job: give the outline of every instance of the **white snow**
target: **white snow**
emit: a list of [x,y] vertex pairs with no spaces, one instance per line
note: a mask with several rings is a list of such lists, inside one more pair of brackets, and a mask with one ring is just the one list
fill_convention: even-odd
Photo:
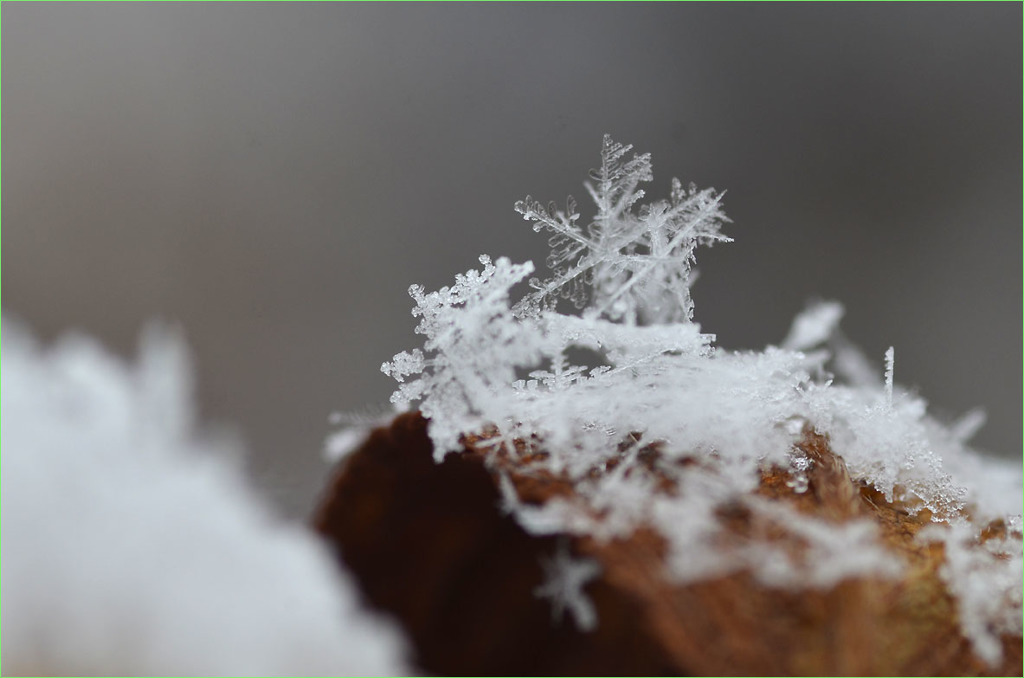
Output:
[[999,663],[1002,653],[1000,635],[1005,634],[1022,635],[1022,579],[1024,575],[1022,564],[1022,542],[1020,538],[1020,520],[1008,523],[1008,536],[992,538],[979,544],[977,529],[964,520],[956,520],[947,525],[929,526],[928,531],[921,535],[923,539],[943,543],[945,550],[945,562],[939,573],[957,600],[960,623],[966,637],[970,640],[977,655],[991,664]]
[[193,410],[189,364],[182,340],[164,328],[151,327],[145,332],[137,362],[127,365],[84,336],[67,337],[51,348],[40,347],[23,327],[4,317],[2,365],[2,613],[5,673],[54,674],[168,674],[187,675],[398,674],[408,672],[403,640],[392,625],[361,608],[353,583],[339,571],[324,547],[307,529],[278,520],[243,482],[237,451],[229,439],[200,429]]
[[[965,445],[978,422],[974,416],[950,428],[928,415],[926,401],[894,383],[894,348],[886,351],[884,367],[873,364],[838,331],[843,307],[833,301],[815,304],[798,317],[783,345],[758,352],[723,352],[692,320],[693,257],[697,245],[726,241],[720,194],[673,182],[670,199],[641,204],[641,184],[653,178],[649,154],[628,157],[630,148],[604,138],[601,164],[587,188],[596,205],[596,216],[583,226],[578,205],[570,198],[564,211],[527,197],[515,209],[538,230],[550,232],[552,277],[530,280],[532,291],[513,303],[510,290],[533,271],[533,265],[480,257],[485,269],[458,276],[454,287],[427,294],[417,285],[411,290],[425,346],[397,356],[382,369],[401,383],[392,400],[399,407],[417,404],[427,417],[437,459],[460,449],[462,434],[491,432],[491,449],[515,453],[511,440],[527,441],[549,454],[533,467],[564,476],[576,484],[576,496],[533,507],[517,503],[505,486],[502,501],[526,529],[540,533],[584,533],[604,540],[628,535],[639,525],[652,524],[668,538],[670,576],[686,582],[745,568],[772,585],[800,588],[833,584],[846,577],[899,575],[901,563],[881,546],[869,524],[853,523],[840,529],[792,516],[783,522],[819,555],[802,564],[767,556],[763,549],[719,549],[714,546],[722,528],[713,509],[724,502],[739,502],[765,518],[773,509],[748,497],[765,465],[780,465],[798,476],[806,470],[792,452],[806,425],[830,438],[830,448],[844,459],[853,480],[873,487],[913,511],[929,510],[936,521],[956,521],[970,510],[977,520],[1019,516],[1022,501],[1020,465],[993,462]],[[679,488],[673,495],[656,492],[651,472],[637,461],[639,446],[657,443],[656,471]],[[578,316],[558,312],[557,298],[569,297],[581,311]],[[575,364],[571,358],[582,351],[592,357]],[[1020,597],[1007,608],[1020,617]]]

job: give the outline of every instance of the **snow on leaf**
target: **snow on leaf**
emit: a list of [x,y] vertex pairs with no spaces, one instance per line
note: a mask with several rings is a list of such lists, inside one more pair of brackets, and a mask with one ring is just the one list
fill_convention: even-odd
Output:
[[948,525],[929,527],[920,537],[926,541],[934,541],[943,544],[946,557],[939,574],[956,597],[961,628],[979,657],[994,666],[1003,658],[1001,637],[1005,634],[1020,635],[1022,631],[1022,581],[1024,557],[1019,519],[1000,526],[1006,534],[981,541],[978,530],[963,520],[957,520]]
[[[844,578],[897,574],[900,562],[887,554],[869,526],[852,524],[840,532],[789,515],[781,517],[817,551],[807,567],[761,548],[718,550],[722,528],[714,507],[746,497],[758,486],[761,470],[774,464],[801,476],[801,458],[791,452],[806,428],[824,433],[856,482],[872,487],[913,512],[928,510],[936,521],[951,521],[968,511],[979,519],[1012,519],[1021,509],[1020,467],[992,462],[965,446],[980,421],[974,415],[949,428],[928,414],[926,401],[894,383],[894,349],[887,350],[884,376],[838,329],[843,307],[834,301],[814,304],[797,318],[782,345],[757,352],[724,352],[694,323],[691,290],[695,247],[724,240],[721,194],[673,181],[669,199],[645,203],[641,184],[653,180],[650,156],[604,137],[600,165],[586,187],[596,206],[596,216],[584,225],[578,205],[570,199],[563,210],[527,197],[515,209],[551,238],[550,278],[530,281],[530,290],[514,304],[509,291],[534,268],[481,257],[485,269],[458,276],[454,286],[431,293],[412,287],[424,348],[398,355],[383,368],[400,382],[393,402],[418,405],[428,419],[436,457],[461,449],[461,435],[483,436],[475,447],[512,454],[524,440],[547,453],[534,467],[574,483],[574,496],[536,505],[519,503],[507,478],[499,483],[505,509],[533,534],[581,534],[600,540],[627,537],[641,525],[655,528],[668,539],[668,575],[682,583],[745,569],[769,584],[793,588],[830,585]],[[554,301],[561,295],[573,299],[580,313],[560,314]],[[676,485],[675,494],[658,493],[653,474]],[[637,441],[648,447],[645,464],[638,461]],[[773,509],[756,504],[750,509],[766,517]]]

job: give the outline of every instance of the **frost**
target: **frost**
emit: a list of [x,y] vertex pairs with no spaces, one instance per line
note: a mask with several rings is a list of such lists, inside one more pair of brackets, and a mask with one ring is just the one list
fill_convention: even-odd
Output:
[[[926,401],[895,383],[893,348],[882,359],[865,357],[839,330],[843,307],[835,302],[815,303],[797,318],[784,342],[757,352],[725,352],[694,322],[691,289],[695,247],[726,241],[722,194],[672,181],[669,199],[644,203],[641,185],[653,179],[651,157],[604,137],[600,166],[585,186],[597,209],[589,222],[573,198],[562,208],[526,197],[515,208],[536,230],[549,233],[551,275],[529,279],[530,289],[515,302],[512,289],[534,271],[532,265],[480,257],[484,269],[457,276],[455,285],[429,294],[415,285],[411,290],[425,346],[399,355],[382,367],[401,384],[392,401],[401,406],[417,404],[427,417],[437,459],[462,449],[467,436],[494,458],[531,454],[522,471],[555,474],[573,483],[574,494],[539,506],[520,503],[509,480],[500,481],[503,507],[535,534],[581,534],[600,540],[628,537],[640,525],[655,527],[667,539],[669,576],[683,583],[743,569],[770,585],[793,588],[829,586],[847,577],[900,576],[900,560],[883,548],[870,523],[852,522],[841,526],[778,512],[780,508],[750,498],[765,468],[778,467],[790,472],[793,491],[806,490],[807,459],[793,451],[808,430],[828,436],[830,449],[842,458],[853,480],[938,521],[1014,519],[1021,507],[1021,467],[985,459],[965,444],[980,422],[973,414],[949,428],[928,414]],[[811,556],[797,560],[762,543],[721,548],[723,527],[714,510],[724,505],[737,505],[763,521],[776,521],[807,544]],[[558,298],[570,298],[580,313],[560,313]]]
[[199,430],[192,405],[190,372],[183,344],[177,336],[154,326],[144,334],[138,361],[129,366],[84,337],[68,337],[52,348],[39,348],[23,328],[5,318],[2,361],[2,534],[4,670],[37,674],[159,675],[164,674],[405,674],[404,646],[395,629],[361,607],[354,584],[340,575],[325,547],[308,531],[275,519],[243,482],[230,441]]
[[596,561],[582,558],[574,559],[570,554],[565,540],[560,540],[558,548],[552,558],[541,562],[545,575],[545,582],[534,591],[536,596],[551,599],[553,617],[557,622],[567,612],[571,615],[577,627],[583,631],[593,631],[597,625],[597,615],[593,603],[582,589],[585,585],[599,575],[601,569]]

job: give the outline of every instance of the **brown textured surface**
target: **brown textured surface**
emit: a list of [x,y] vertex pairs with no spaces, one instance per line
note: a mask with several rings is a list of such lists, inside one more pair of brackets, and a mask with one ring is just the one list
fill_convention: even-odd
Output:
[[335,544],[346,566],[356,575],[370,603],[397,615],[412,639],[419,665],[428,672],[450,675],[477,674],[663,674],[675,671],[655,640],[634,623],[642,614],[643,601],[604,583],[587,588],[604,617],[595,634],[578,633],[569,620],[553,625],[550,604],[532,594],[542,581],[541,558],[554,550],[556,538],[532,538],[497,508],[498,493],[480,458],[449,456],[442,464],[435,464],[422,417],[403,414],[388,429],[376,429],[364,446],[347,460],[326,495],[315,520],[316,528]]
[[[898,551],[910,567],[900,580],[864,579],[846,581],[828,591],[795,593],[765,588],[744,573],[686,586],[673,586],[664,579],[662,538],[651,530],[640,530],[628,539],[602,544],[587,538],[573,539],[573,551],[598,559],[604,569],[600,579],[585,588],[597,607],[599,623],[595,633],[578,633],[570,621],[552,625],[549,604],[531,595],[542,579],[539,559],[553,550],[555,538],[532,538],[499,510],[494,479],[470,441],[466,452],[435,465],[422,417],[402,414],[389,428],[378,429],[340,468],[315,517],[316,528],[330,540],[373,604],[396,615],[411,635],[421,668],[439,674],[513,674],[986,675],[987,667],[976,660],[958,630],[955,605],[937,575],[943,547],[918,544],[911,539],[925,520],[888,503],[877,493],[854,484],[824,437],[808,434],[802,448],[812,460],[808,491],[797,495],[787,486],[788,474],[778,470],[765,471],[758,493],[769,499],[788,502],[803,512],[838,523],[856,517],[872,517],[880,526],[885,544]],[[510,476],[522,501],[538,503],[573,491],[571,485],[559,477],[516,474],[516,461],[506,458],[498,463]],[[739,505],[719,509],[734,538],[773,538],[799,554],[800,540],[761,524]],[[1004,664],[994,675],[1021,675],[1021,638],[1005,638]]]

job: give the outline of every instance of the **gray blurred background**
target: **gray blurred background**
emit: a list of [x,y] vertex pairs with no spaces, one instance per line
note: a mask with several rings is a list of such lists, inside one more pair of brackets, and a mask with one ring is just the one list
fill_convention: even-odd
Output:
[[882,365],[884,349],[896,345],[896,381],[919,388],[937,412],[956,414],[979,404],[990,414],[977,445],[1008,457],[1021,454],[1022,10],[1020,3],[768,5],[30,4],[4,4],[2,18],[4,287],[3,310],[25,319],[46,339],[74,327],[95,334],[119,352],[132,355],[141,325],[159,316],[182,324],[196,356],[203,416],[236,425],[249,446],[254,477],[289,516],[305,515],[328,473],[320,454],[330,412],[384,404],[393,386],[377,369],[397,351],[418,345],[406,289],[415,281],[434,289],[473,266],[480,252],[543,263],[547,243],[511,210],[516,198],[585,197],[580,184],[597,161],[602,132],[654,154],[656,181],[648,194],[663,197],[672,176],[725,190],[735,243],[697,253],[702,276],[694,291],[697,320],[727,348],[756,348],[782,340],[793,317],[811,297],[836,298],[846,305],[845,331]]

